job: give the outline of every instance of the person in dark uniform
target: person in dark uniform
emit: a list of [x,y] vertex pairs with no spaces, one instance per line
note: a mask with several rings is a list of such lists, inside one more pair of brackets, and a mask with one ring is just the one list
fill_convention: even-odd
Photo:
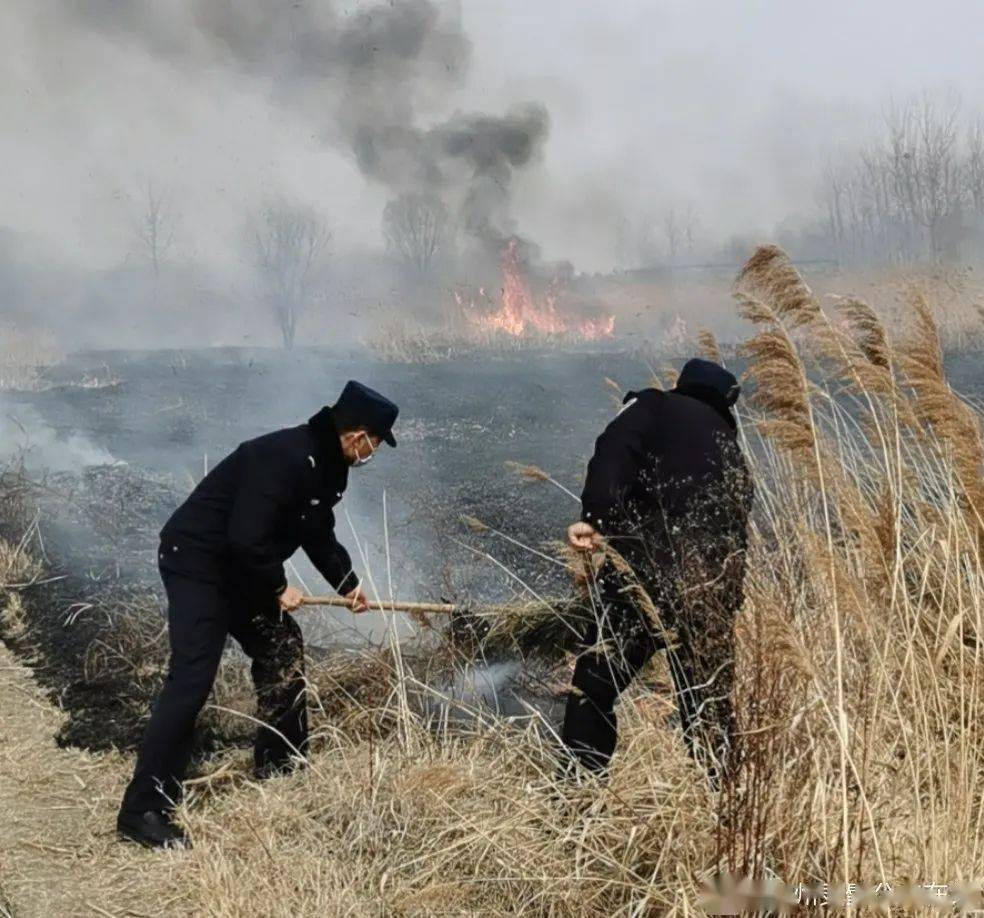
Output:
[[740,390],[732,373],[708,360],[688,360],[671,392],[652,389],[627,394],[622,410],[596,441],[583,490],[581,520],[568,527],[568,543],[575,551],[606,555],[597,572],[590,566],[597,617],[576,663],[561,736],[570,756],[565,773],[578,763],[598,774],[606,770],[617,743],[616,700],[657,650],[666,648],[684,737],[691,754],[707,768],[714,784],[731,759],[734,725],[731,698],[733,670],[733,618],[742,605],[747,521],[754,489],[738,443],[732,409]]
[[188,841],[170,819],[190,757],[194,723],[209,694],[228,635],[233,636],[251,659],[260,722],[253,755],[256,774],[261,778],[291,769],[305,753],[308,736],[301,629],[289,613],[299,607],[304,595],[286,581],[283,564],[301,547],[325,579],[350,601],[353,613],[366,610],[367,602],[346,550],[335,538],[333,508],[345,492],[350,468],[368,463],[381,442],[396,446],[392,428],[399,410],[394,403],[359,382],[348,382],[335,405],[322,409],[306,423],[244,442],[210,471],[160,531],[159,567],[168,600],[168,622],[171,653],[167,677],[151,715],[116,823],[120,837],[154,847],[183,847]]

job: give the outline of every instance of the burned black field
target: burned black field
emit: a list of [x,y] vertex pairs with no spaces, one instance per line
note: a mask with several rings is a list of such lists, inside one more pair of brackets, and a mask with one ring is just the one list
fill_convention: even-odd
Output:
[[[578,510],[573,499],[551,485],[531,486],[505,465],[510,461],[535,464],[576,493],[595,437],[613,413],[613,391],[604,383],[607,376],[626,389],[646,385],[650,374],[643,363],[621,354],[562,354],[530,352],[513,359],[474,359],[422,366],[377,363],[304,349],[291,352],[230,350],[82,354],[53,370],[47,390],[16,395],[12,411],[23,405],[52,430],[56,441],[35,446],[34,459],[43,468],[56,452],[62,467],[79,468],[104,458],[127,464],[130,477],[147,474],[149,495],[154,481],[172,482],[178,500],[211,465],[245,439],[302,421],[337,394],[347,379],[357,378],[392,396],[401,406],[397,450],[383,449],[368,468],[353,472],[339,518],[339,534],[350,542],[366,543],[370,569],[383,595],[388,595],[385,561],[383,493],[389,532],[393,592],[431,599],[448,589],[444,582],[448,548],[441,541],[461,534],[460,515],[468,514],[531,544],[553,537]],[[136,500],[133,511],[153,529],[171,512],[168,503]],[[505,543],[498,548],[518,573],[532,573]],[[493,582],[469,577],[456,588],[490,590]],[[112,386],[73,386],[76,379],[101,379],[113,381]],[[110,504],[135,499],[135,495],[109,497]],[[30,432],[23,441],[32,448]]]
[[[401,406],[396,450],[384,448],[366,469],[353,470],[336,529],[380,598],[443,600],[475,604],[525,595],[557,596],[569,591],[562,568],[493,533],[475,534],[461,519],[470,516],[532,548],[543,549],[579,511],[575,498],[549,482],[528,480],[506,463],[533,464],[577,495],[594,439],[616,409],[606,376],[626,389],[645,385],[651,373],[641,361],[617,353],[569,354],[530,352],[506,359],[461,360],[426,366],[381,363],[308,349],[286,352],[216,350],[176,352],[109,352],[77,355],[50,371],[40,391],[9,394],[6,405],[15,447],[24,453],[36,485],[25,502],[34,509],[55,580],[32,589],[26,598],[30,622],[23,634],[5,636],[34,659],[38,676],[71,715],[60,740],[92,748],[132,745],[159,678],[159,661],[166,648],[161,590],[155,567],[156,531],[206,469],[246,438],[302,421],[336,395],[348,378],[357,378],[392,396]],[[311,611],[301,619],[314,653],[381,642],[386,638],[386,616]],[[295,573],[311,592],[331,592],[301,555]]]
[[[10,449],[25,455],[33,485],[23,499],[25,511],[35,516],[53,579],[25,593],[28,622],[19,634],[7,627],[3,638],[33,662],[38,677],[70,715],[60,741],[91,748],[132,746],[157,686],[166,649],[162,593],[155,566],[158,528],[206,469],[245,439],[302,421],[337,394],[348,378],[358,378],[392,396],[401,405],[397,450],[384,449],[367,468],[353,471],[336,529],[380,599],[444,600],[473,605],[530,596],[557,597],[570,592],[565,571],[534,553],[550,547],[579,509],[575,498],[551,482],[529,480],[508,464],[535,465],[577,496],[594,439],[616,409],[617,397],[606,377],[626,390],[647,385],[652,371],[642,360],[619,353],[524,352],[521,356],[450,361],[427,365],[385,363],[313,349],[280,351],[211,349],[207,350],[80,353],[50,370],[40,390],[6,394]],[[386,615],[309,610],[301,618],[313,655],[386,643]],[[975,354],[949,358],[949,377],[958,390],[972,397],[984,390]],[[293,573],[311,593],[331,592],[301,555]],[[515,541],[490,532],[476,533],[461,518],[472,517]],[[396,631],[408,635],[413,626],[400,617]],[[210,743],[206,722],[202,742]]]

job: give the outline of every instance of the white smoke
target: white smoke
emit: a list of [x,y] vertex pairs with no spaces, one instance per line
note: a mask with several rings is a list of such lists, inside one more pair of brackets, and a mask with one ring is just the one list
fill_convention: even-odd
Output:
[[448,683],[431,687],[421,698],[423,715],[438,723],[463,725],[499,718],[528,718],[541,716],[549,722],[556,721],[558,716],[558,700],[534,689],[529,666],[518,659],[487,664],[470,664],[457,671]]
[[73,432],[63,435],[42,419],[34,409],[27,405],[13,405],[0,399],[0,462],[9,462],[15,459],[22,459],[26,468],[30,470],[58,472],[77,471],[87,466],[114,464],[124,464],[103,447],[95,443],[83,434]]

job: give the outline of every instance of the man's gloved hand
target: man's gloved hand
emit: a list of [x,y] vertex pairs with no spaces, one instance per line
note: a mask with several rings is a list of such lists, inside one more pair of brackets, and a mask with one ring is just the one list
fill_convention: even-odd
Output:
[[348,593],[344,594],[344,598],[349,601],[351,611],[357,614],[366,611],[369,604],[367,598],[360,585]]
[[295,587],[288,585],[278,597],[279,607],[284,611],[293,611],[300,607],[305,594]]
[[588,522],[579,521],[570,525],[567,530],[567,538],[569,546],[576,551],[588,552],[600,545],[601,537]]

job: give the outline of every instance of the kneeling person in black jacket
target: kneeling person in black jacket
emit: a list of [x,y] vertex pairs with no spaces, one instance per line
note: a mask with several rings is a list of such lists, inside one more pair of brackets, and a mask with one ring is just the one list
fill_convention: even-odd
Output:
[[254,754],[256,774],[263,777],[290,769],[305,752],[308,734],[303,672],[303,642],[300,628],[289,613],[301,604],[302,593],[287,583],[283,564],[301,547],[328,582],[350,601],[353,613],[366,610],[367,600],[352,569],[349,553],[335,538],[333,509],[345,491],[350,467],[366,464],[382,441],[395,446],[392,430],[398,411],[396,404],[355,381],[348,383],[334,406],[323,408],[306,423],[245,442],[210,471],[162,528],[158,565],[168,598],[168,621],[171,656],[166,681],[154,707],[118,817],[120,836],[156,847],[182,846],[187,841],[168,817],[179,797],[190,754],[195,720],[208,698],[228,634],[233,636],[252,661],[252,675],[257,694],[259,727]]
[[583,490],[581,520],[568,528],[568,542],[576,551],[593,552],[604,541],[611,550],[596,577],[597,621],[576,664],[561,736],[570,752],[586,768],[604,772],[616,746],[617,728],[614,707],[620,695],[657,649],[665,649],[675,686],[681,724],[689,750],[715,778],[731,758],[734,728],[731,701],[733,666],[733,618],[742,605],[747,523],[753,487],[738,442],[732,408],[740,391],[734,375],[716,364],[695,358],[684,366],[675,388],[668,392],[652,389],[627,395],[625,406],[597,440]]

